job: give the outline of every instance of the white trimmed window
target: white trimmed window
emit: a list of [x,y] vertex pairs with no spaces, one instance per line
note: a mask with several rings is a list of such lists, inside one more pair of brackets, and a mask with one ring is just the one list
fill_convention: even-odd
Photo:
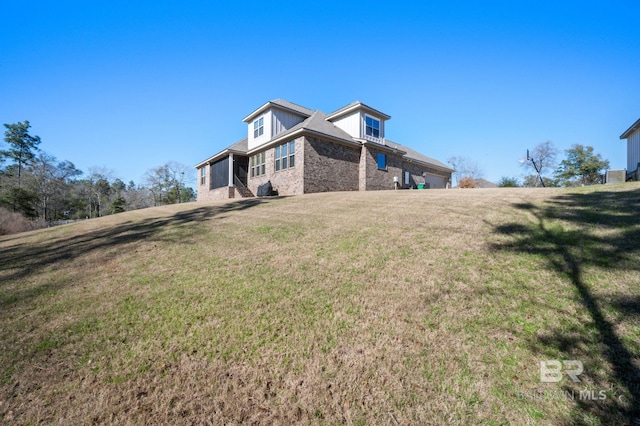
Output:
[[365,119],[365,132],[366,136],[369,136],[375,138],[379,138],[380,136],[380,122],[379,120],[369,116],[366,116]]
[[254,138],[258,138],[259,136],[263,135],[264,131],[264,117],[261,117],[261,118],[255,121],[254,124]]
[[206,183],[206,166],[205,166],[200,169],[200,184],[203,185]]
[[277,171],[286,169],[291,168],[295,166],[295,141],[291,141],[275,147],[275,170]]
[[251,156],[250,163],[251,167],[250,173],[251,177],[255,177],[259,176],[264,175],[266,171],[265,162],[265,152],[264,152]]

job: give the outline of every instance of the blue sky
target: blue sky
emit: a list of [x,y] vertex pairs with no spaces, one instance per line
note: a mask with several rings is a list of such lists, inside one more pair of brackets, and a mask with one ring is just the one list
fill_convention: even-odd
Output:
[[116,177],[141,183],[146,170],[172,160],[192,166],[246,136],[246,125],[241,119],[270,99],[281,98],[329,113],[357,99],[392,116],[386,127],[386,137],[444,162],[452,156],[465,156],[480,163],[486,178],[496,182],[503,176],[523,176],[518,160],[528,148],[550,139],[562,151],[576,143],[594,146],[616,168],[626,167],[626,145],[618,136],[640,117],[640,4],[636,1],[468,1],[384,2],[368,1],[282,2],[150,1],[51,1],[3,0],[0,33],[0,123],[30,120],[32,133],[42,137],[41,149],[63,160],[70,160],[84,172],[95,166],[113,170]]

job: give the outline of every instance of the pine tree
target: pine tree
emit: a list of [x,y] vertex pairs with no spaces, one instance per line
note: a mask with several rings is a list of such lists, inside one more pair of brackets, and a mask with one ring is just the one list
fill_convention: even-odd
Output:
[[24,123],[8,124],[3,124],[6,128],[4,141],[11,147],[7,150],[0,151],[1,156],[11,159],[17,165],[18,181],[18,187],[21,187],[22,181],[22,172],[26,165],[30,164],[35,157],[35,151],[38,151],[38,146],[42,140],[37,136],[31,136],[27,130],[31,127],[27,119]]

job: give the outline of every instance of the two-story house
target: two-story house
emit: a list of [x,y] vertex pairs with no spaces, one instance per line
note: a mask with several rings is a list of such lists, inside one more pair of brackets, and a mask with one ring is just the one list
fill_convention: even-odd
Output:
[[450,186],[452,169],[440,162],[385,138],[386,122],[390,116],[357,101],[327,115],[319,110],[312,110],[278,98],[264,104],[243,119],[248,129],[247,137],[196,165],[198,180],[198,201],[250,196],[258,193],[258,188],[268,182],[279,195],[289,195],[333,191],[379,190],[401,188],[446,188]]
[[628,129],[620,136],[620,139],[627,139],[627,173],[626,180],[640,180],[640,118]]

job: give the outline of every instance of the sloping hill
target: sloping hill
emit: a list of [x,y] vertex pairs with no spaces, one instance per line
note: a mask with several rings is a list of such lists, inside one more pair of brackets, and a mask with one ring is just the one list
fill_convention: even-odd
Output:
[[[346,193],[170,206],[128,213],[25,234],[0,237],[0,411],[0,419],[7,423],[254,424],[322,423],[333,424],[514,424],[631,423],[638,414],[640,367],[640,186],[634,183],[578,189],[511,189]],[[551,360],[576,360],[583,364],[565,364],[560,371],[550,362],[541,382],[540,363]]]

